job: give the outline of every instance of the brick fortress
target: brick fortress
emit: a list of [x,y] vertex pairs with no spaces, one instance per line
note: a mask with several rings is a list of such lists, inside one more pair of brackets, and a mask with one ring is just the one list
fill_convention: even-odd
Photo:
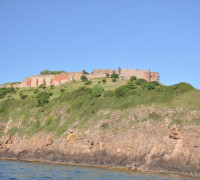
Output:
[[[138,78],[142,78],[148,81],[148,82],[153,81],[159,81],[159,73],[155,72],[151,72],[150,70],[144,71],[146,70],[141,70],[135,69],[137,70],[128,69],[124,69],[118,68],[118,70],[108,69],[101,69],[93,70],[93,72],[91,73],[89,73],[84,70],[81,71],[83,72],[67,72],[59,74],[51,75],[33,75],[27,78],[26,78],[19,84],[12,85],[12,88],[13,87],[25,88],[30,87],[37,87],[42,84],[46,84],[46,86],[55,85],[55,86],[58,85],[69,82],[73,80],[80,80],[80,77],[83,75],[87,76],[88,79],[101,78],[107,77],[106,76],[107,72],[110,76],[113,72],[114,73],[118,74],[120,79],[126,79],[126,80],[130,79],[131,76],[135,76]],[[7,85],[6,87],[10,87],[11,85]]]

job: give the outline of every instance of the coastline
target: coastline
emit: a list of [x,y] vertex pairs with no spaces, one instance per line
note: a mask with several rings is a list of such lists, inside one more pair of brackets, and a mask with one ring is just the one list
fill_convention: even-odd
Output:
[[150,170],[140,169],[135,169],[128,167],[124,166],[115,166],[113,163],[111,166],[101,165],[96,165],[92,163],[91,164],[87,163],[78,163],[68,162],[64,160],[63,161],[57,160],[51,160],[46,157],[47,158],[40,156],[40,158],[37,153],[34,155],[39,157],[38,159],[37,159],[34,157],[28,156],[25,158],[20,158],[19,155],[15,156],[14,154],[9,152],[9,154],[3,153],[3,157],[1,152],[0,155],[0,160],[3,161],[11,161],[28,162],[46,164],[64,165],[69,166],[89,167],[96,168],[108,169],[112,170],[127,171],[135,172],[150,173],[154,173],[167,175],[167,174],[171,175],[194,178],[200,178],[200,175],[198,174],[194,174],[194,172],[186,173],[176,171],[160,170],[159,171],[148,169]]

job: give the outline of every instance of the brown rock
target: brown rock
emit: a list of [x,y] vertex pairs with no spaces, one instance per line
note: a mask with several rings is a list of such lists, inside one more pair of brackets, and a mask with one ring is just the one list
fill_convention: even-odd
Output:
[[13,140],[11,136],[10,136],[5,140],[4,144],[12,144],[13,142]]
[[49,136],[46,138],[46,146],[48,146],[52,144],[53,142],[52,138]]
[[174,127],[172,130],[172,131],[169,137],[173,139],[182,139],[182,136],[177,127]]

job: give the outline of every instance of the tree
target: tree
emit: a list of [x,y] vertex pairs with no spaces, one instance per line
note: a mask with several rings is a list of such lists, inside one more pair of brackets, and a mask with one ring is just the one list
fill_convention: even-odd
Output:
[[103,84],[104,84],[108,81],[105,79],[102,80]]
[[116,78],[112,78],[112,82],[116,82],[118,80]]
[[135,83],[137,85],[142,85],[142,83],[148,82],[144,79],[142,78],[140,78],[136,80]]
[[49,103],[49,98],[51,94],[46,92],[42,92],[40,93],[39,93],[36,95],[37,103],[38,106],[42,106],[47,103]]
[[106,78],[109,78],[110,76],[110,74],[108,73],[106,73]]
[[133,82],[135,80],[137,80],[137,77],[135,76],[131,76],[130,81]]
[[121,97],[125,96],[128,91],[126,87],[125,86],[121,86],[115,89],[115,96],[119,98],[120,97]]
[[115,78],[115,79],[119,78],[119,75],[114,72],[111,74],[111,78]]
[[91,85],[92,83],[92,81],[88,80],[90,81],[85,82],[84,85]]
[[39,91],[39,89],[35,89],[34,92],[34,94],[37,94]]
[[127,81],[126,88],[133,90],[131,89],[137,89],[137,88],[136,84],[130,81],[128,83]]
[[84,75],[83,75],[79,78],[84,82],[85,82],[89,79]]
[[97,97],[101,96],[102,92],[103,94],[104,88],[103,90],[102,86],[98,85],[95,85],[92,90],[92,95],[93,97]]
[[65,92],[65,89],[61,88],[63,89],[60,89],[60,92],[63,93]]
[[45,84],[41,84],[39,87],[39,88],[46,89],[46,85]]
[[50,74],[50,70],[43,70],[45,71],[41,71],[40,74],[41,75],[49,75]]

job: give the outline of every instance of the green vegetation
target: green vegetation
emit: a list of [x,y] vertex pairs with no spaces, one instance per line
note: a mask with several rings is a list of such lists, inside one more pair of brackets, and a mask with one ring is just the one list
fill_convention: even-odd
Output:
[[112,78],[112,82],[116,82],[118,80],[116,78]]
[[42,72],[41,70],[40,75],[45,75],[56,74],[60,74],[66,72],[64,71],[55,71],[45,70],[43,71]]
[[84,82],[88,81],[88,78],[84,75],[83,75],[79,78]]
[[92,81],[88,80],[88,81],[83,84],[85,85],[91,85],[92,83]]
[[146,83],[148,81],[144,80],[146,79],[140,78],[135,81],[136,85],[142,85],[142,83]]
[[136,76],[135,76],[131,76],[130,81],[132,82],[138,79],[137,78]]
[[103,84],[104,84],[108,81],[106,79],[102,79]]
[[[13,124],[22,121],[21,127],[19,129],[15,126],[9,130],[7,134],[12,134],[19,133],[19,135],[27,134],[31,136],[41,131],[53,134],[58,137],[67,131],[68,128],[74,127],[80,130],[86,128],[91,123],[96,123],[100,120],[109,118],[109,114],[98,116],[99,111],[107,110],[111,113],[115,111],[125,111],[132,107],[153,105],[161,107],[180,108],[195,110],[200,110],[200,92],[187,83],[181,83],[170,86],[166,86],[162,85],[157,82],[149,82],[139,79],[131,81],[118,79],[117,82],[113,83],[113,78],[98,78],[90,80],[92,82],[85,86],[86,81],[74,81],[58,86],[49,87],[44,85],[39,88],[26,88],[17,90],[13,88],[0,88],[0,123],[5,125],[8,120],[12,118]],[[143,122],[149,119],[153,120],[155,124],[161,122],[166,118],[158,113],[152,112],[141,118],[138,115],[134,122],[130,122],[130,126],[138,122]],[[179,113],[172,122],[174,124],[180,124],[185,123],[184,116]],[[113,125],[104,123],[99,128],[103,130],[110,129]],[[200,118],[197,117],[189,122],[193,124],[200,124]],[[5,127],[0,128],[0,134],[1,136]]]
[[115,78],[115,79],[119,78],[119,75],[114,72],[111,74],[111,78]]
[[109,78],[110,76],[110,74],[108,73],[106,73],[106,78]]
[[0,99],[2,99],[8,94],[12,94],[16,92],[16,90],[15,89],[11,87],[12,88],[0,88]]

